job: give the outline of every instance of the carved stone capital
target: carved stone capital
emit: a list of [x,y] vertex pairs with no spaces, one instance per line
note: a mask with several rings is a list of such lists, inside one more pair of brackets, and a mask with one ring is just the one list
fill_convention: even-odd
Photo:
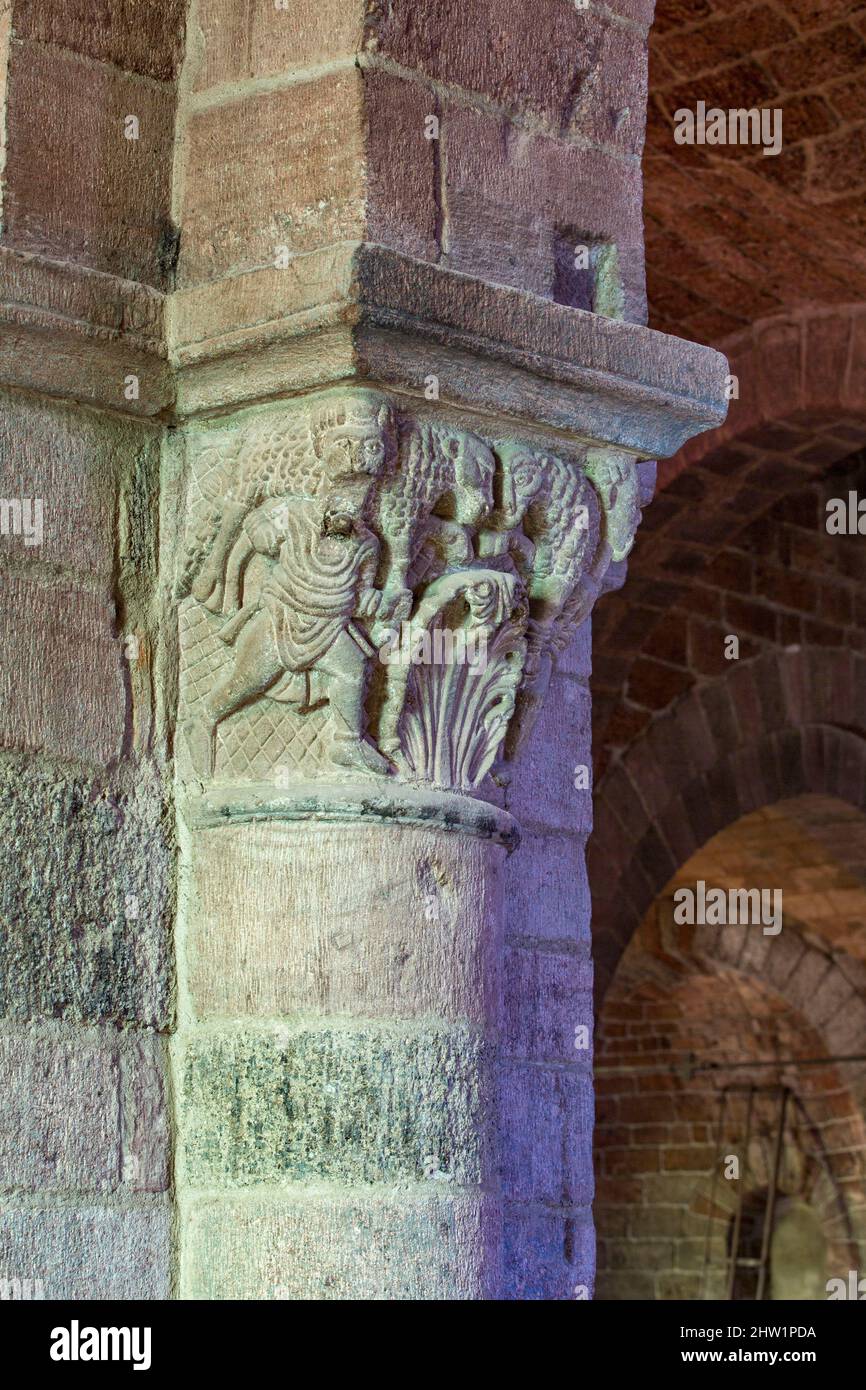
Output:
[[374,389],[348,388],[189,433],[188,525],[179,569],[181,777],[185,781],[272,783],[285,789],[317,779],[389,779],[462,792],[478,788],[489,775],[503,779],[543,703],[555,658],[590,611],[610,564],[628,555],[640,515],[636,457],[617,449],[582,445],[566,456],[535,442],[477,434],[413,403],[411,412]]

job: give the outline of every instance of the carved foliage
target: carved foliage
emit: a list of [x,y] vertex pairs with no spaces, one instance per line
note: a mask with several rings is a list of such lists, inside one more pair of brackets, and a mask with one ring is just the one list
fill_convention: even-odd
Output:
[[477,787],[502,758],[516,755],[543,700],[553,660],[590,609],[609,563],[628,554],[639,516],[635,460],[611,450],[593,449],[566,459],[515,441],[489,441],[439,420],[399,414],[385,395],[356,388],[207,436],[206,446],[192,452],[188,530],[177,586],[181,634],[181,775],[284,783],[311,777],[394,776],[465,790]]

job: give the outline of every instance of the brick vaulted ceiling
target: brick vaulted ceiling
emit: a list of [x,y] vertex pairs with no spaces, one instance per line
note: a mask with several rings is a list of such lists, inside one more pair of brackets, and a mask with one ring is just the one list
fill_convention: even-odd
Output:
[[[759,319],[800,308],[866,300],[866,2],[853,0],[659,0],[650,39],[650,94],[644,164],[648,295],[652,327],[718,346]],[[764,156],[758,146],[678,146],[673,139],[673,113],[703,100],[709,107],[783,109],[783,148],[778,156]]]

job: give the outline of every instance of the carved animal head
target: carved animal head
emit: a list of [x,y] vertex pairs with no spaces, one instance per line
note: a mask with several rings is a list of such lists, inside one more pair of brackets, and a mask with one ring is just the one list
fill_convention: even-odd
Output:
[[521,524],[531,504],[545,488],[548,481],[547,459],[524,444],[512,442],[498,445],[495,451],[501,465],[497,480],[497,491],[496,504],[490,523],[493,529],[504,531],[514,530]]
[[618,562],[628,555],[633,545],[641,515],[637,466],[634,458],[617,450],[592,449],[588,452],[586,471],[601,500],[606,520],[606,538],[610,546],[613,560]]
[[396,423],[391,405],[384,397],[369,391],[356,391],[318,408],[312,417],[311,428],[314,451],[323,463],[332,482],[362,474],[371,479],[382,476],[393,469],[397,454],[397,440]]
[[477,526],[489,516],[493,507],[493,484],[495,472],[495,461],[492,451],[481,439],[468,433],[450,435],[443,446],[454,462],[455,498],[455,520],[462,525]]

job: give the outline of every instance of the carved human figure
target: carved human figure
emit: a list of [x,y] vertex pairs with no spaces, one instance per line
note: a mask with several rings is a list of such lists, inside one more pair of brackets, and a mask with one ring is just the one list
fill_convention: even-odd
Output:
[[313,671],[326,678],[332,726],[331,758],[337,766],[375,774],[386,773],[389,763],[364,739],[367,662],[375,653],[359,623],[374,618],[382,596],[374,587],[380,545],[362,518],[367,491],[345,489],[322,500],[278,500],[247,518],[246,531],[256,552],[275,560],[256,600],[249,602],[224,628],[220,636],[235,649],[231,669],[205,697],[202,708],[184,726],[193,767],[201,778],[212,775],[215,731],[221,721],[266,694],[278,699],[298,676],[305,677],[301,705],[309,702],[309,679]]
[[[386,543],[389,558],[384,586],[388,610],[399,618],[408,618],[412,595],[407,586],[410,568],[423,545],[431,540],[432,533],[438,530],[453,554],[460,553],[458,530],[463,529],[463,554],[471,554],[470,532],[481,524],[492,509],[495,459],[485,442],[469,432],[434,423],[407,421],[400,432],[400,468],[381,484],[377,518],[378,529]],[[436,513],[449,507],[452,515],[441,516]]]
[[[250,430],[239,431],[217,448],[218,465],[208,487],[214,501],[191,541],[177,588],[179,599],[190,593],[211,612],[225,611],[226,578],[230,557],[246,517],[268,499],[292,497],[320,497],[347,479],[360,476],[372,481],[389,473],[396,462],[397,438],[393,408],[384,396],[367,390],[327,399],[313,409],[310,415],[299,420],[294,414],[258,421]],[[230,612],[234,595],[228,594]]]
[[[635,460],[619,451],[589,447],[566,460],[530,444],[507,440],[494,451],[470,430],[398,413],[383,394],[363,388],[327,394],[305,409],[257,417],[244,427],[222,432],[199,457],[195,478],[210,501],[189,543],[177,591],[223,619],[218,635],[228,649],[207,686],[200,673],[187,684],[196,693],[184,729],[192,764],[202,779],[213,774],[216,732],[222,722],[264,697],[294,706],[303,715],[328,704],[330,735],[316,742],[315,759],[329,755],[336,766],[380,775],[398,768],[444,785],[475,786],[503,747],[510,761],[528,736],[546,694],[555,657],[593,605],[611,562],[627,555],[640,514]],[[368,740],[366,699],[376,651],[403,622],[423,637],[430,631],[483,631],[489,659],[480,675],[449,663],[411,671],[383,661],[369,701],[380,747]],[[199,672],[212,670],[215,623],[197,618],[186,627]],[[226,745],[227,767],[234,755],[231,736]]]
[[513,758],[530,733],[547,692],[562,622],[588,579],[600,539],[599,500],[579,461],[568,461],[518,442],[508,441],[495,447],[500,466],[495,507],[479,545],[480,555],[507,555],[525,581],[529,605],[524,673],[506,743],[507,757]]

